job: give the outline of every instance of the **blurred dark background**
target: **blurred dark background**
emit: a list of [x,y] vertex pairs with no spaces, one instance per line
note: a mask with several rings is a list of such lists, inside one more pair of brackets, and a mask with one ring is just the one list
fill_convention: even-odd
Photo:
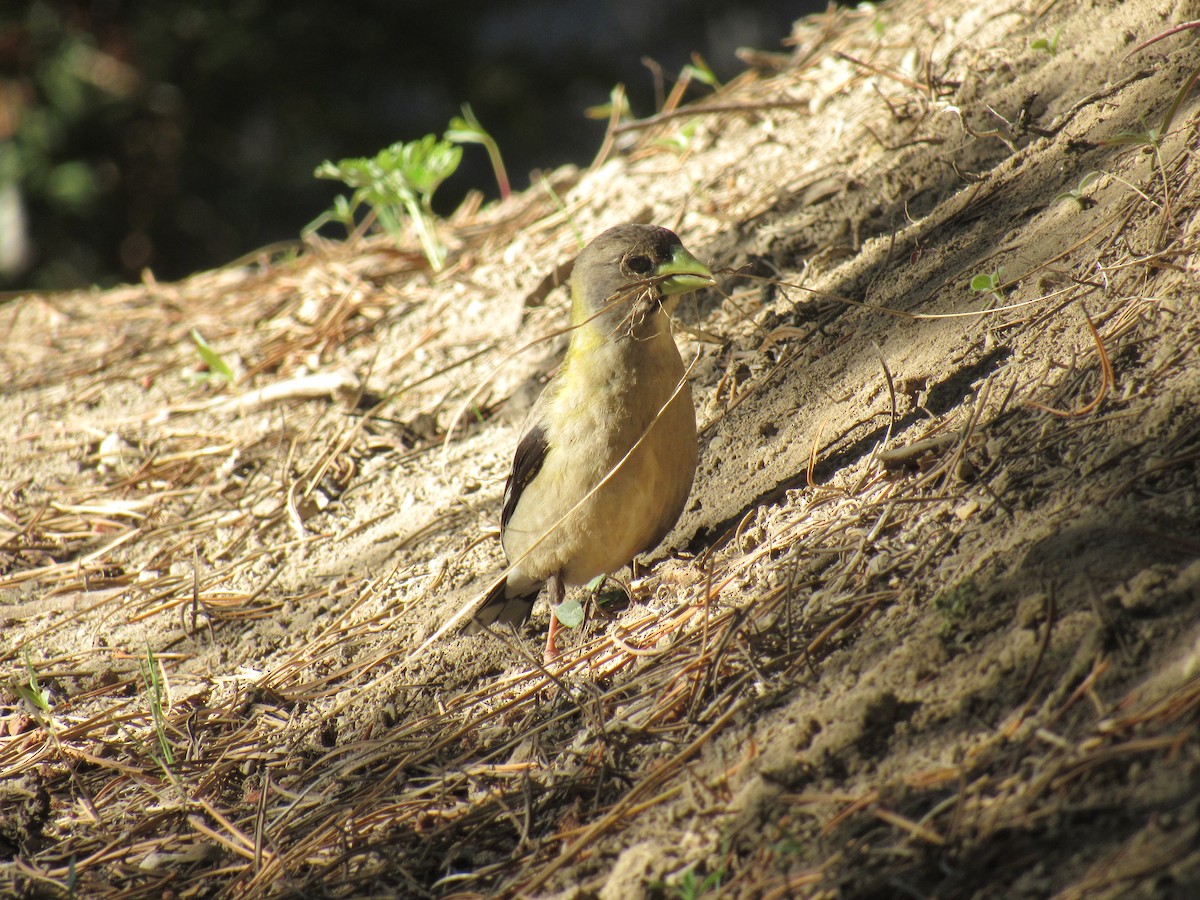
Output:
[[[274,241],[292,239],[329,205],[340,186],[311,176],[321,160],[370,155],[392,143],[443,131],[465,101],[498,142],[516,190],[528,187],[530,170],[591,161],[603,137],[605,122],[584,118],[585,108],[607,103],[614,84],[625,83],[634,115],[655,112],[655,79],[642,58],[653,57],[671,82],[697,51],[722,81],[745,68],[734,54],[738,46],[779,52],[793,20],[824,2],[763,0],[506,0],[367,0],[346,4],[298,0],[284,4],[264,0],[123,2],[119,0],[0,1],[0,289],[54,289],[137,280],[146,266],[164,280],[225,263]],[[448,213],[471,187],[498,194],[484,148],[468,144],[459,171],[439,190],[436,207]],[[689,99],[710,89],[696,84]]]

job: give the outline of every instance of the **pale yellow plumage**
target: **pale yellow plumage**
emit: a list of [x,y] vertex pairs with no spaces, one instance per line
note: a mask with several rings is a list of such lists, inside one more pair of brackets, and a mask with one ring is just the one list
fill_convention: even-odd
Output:
[[[658,544],[679,518],[693,482],[697,452],[694,408],[668,315],[677,295],[712,282],[711,272],[687,252],[673,233],[653,226],[635,225],[610,229],[590,244],[578,258],[571,280],[573,332],[564,366],[541,394],[527,420],[506,489],[501,541],[513,569],[474,615],[478,624],[524,620],[542,583],[550,581],[552,604],[562,601],[563,584],[581,584],[615,571]],[[553,617],[546,656],[555,654]]]

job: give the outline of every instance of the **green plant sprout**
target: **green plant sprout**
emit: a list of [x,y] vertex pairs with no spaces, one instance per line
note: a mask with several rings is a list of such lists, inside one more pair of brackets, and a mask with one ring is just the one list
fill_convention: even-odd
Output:
[[719,887],[723,877],[723,872],[717,871],[709,874],[701,880],[694,868],[689,868],[682,878],[678,887],[678,893],[681,900],[697,900],[715,890]]
[[657,139],[653,142],[657,146],[663,146],[673,151],[678,155],[683,155],[690,147],[694,139],[696,130],[699,124],[699,119],[690,119],[671,134]]
[[1144,129],[1140,132],[1127,131],[1118,133],[1114,138],[1100,142],[1101,146],[1128,144],[1151,148],[1157,156],[1162,139],[1169,131],[1174,119],[1190,91],[1200,77],[1200,67],[1197,67],[1185,81],[1177,93],[1158,126],[1146,126],[1144,118],[1139,119]]
[[870,26],[872,34],[878,39],[882,39],[886,35],[887,24],[878,11],[878,3],[868,0],[864,0],[854,6],[855,11],[862,14],[871,14]]
[[446,139],[457,144],[476,143],[483,145],[488,155],[498,184],[501,200],[507,199],[511,192],[509,180],[497,143],[476,118],[469,104],[463,104],[462,109],[462,116],[452,118],[448,129],[445,134]]
[[585,116],[592,119],[607,120],[612,118],[615,111],[618,121],[624,121],[632,118],[632,110],[627,98],[623,84],[617,84],[610,93],[609,103],[588,107],[585,111]]
[[1060,38],[1064,29],[1061,26],[1055,33],[1052,38],[1037,38],[1030,43],[1030,48],[1034,50],[1040,50],[1046,52],[1052,57],[1057,55]]
[[698,81],[716,90],[721,89],[721,83],[704,58],[697,51],[691,54],[692,63],[684,66],[681,71],[681,78],[685,78]]
[[1004,268],[999,266],[996,271],[991,273],[979,273],[973,276],[969,284],[971,290],[977,293],[985,293],[989,294],[1002,304],[1004,297],[1002,285]]
[[163,704],[166,691],[160,667],[151,648],[147,645],[146,659],[139,661],[154,725],[162,763],[166,765],[174,765],[174,754],[166,733],[166,723]]
[[886,33],[887,27],[887,23],[883,17],[878,11],[877,4],[870,2],[861,2],[856,8],[859,12],[872,13],[871,28],[872,32],[877,39],[883,39]]
[[[555,608],[552,613],[561,625],[568,628],[575,628],[582,624],[584,616],[584,609],[582,604],[576,597],[565,600]],[[597,595],[607,576],[599,575],[586,584],[588,590]]]
[[[1175,95],[1171,104],[1165,112],[1159,125],[1147,127],[1144,118],[1140,119],[1143,130],[1139,132],[1121,132],[1113,139],[1099,142],[1101,146],[1109,146],[1126,144],[1142,147],[1152,153],[1154,162],[1161,176],[1163,184],[1163,194],[1164,228],[1170,216],[1171,203],[1170,192],[1170,182],[1162,159],[1161,146],[1162,140],[1170,131],[1171,126],[1182,105],[1194,86],[1200,78],[1200,65],[1191,72]],[[1149,42],[1152,43],[1166,34],[1175,33],[1175,28]],[[1189,23],[1188,27],[1195,27],[1198,23]]]
[[52,711],[49,700],[51,693],[40,685],[36,669],[33,665],[27,647],[23,652],[23,657],[28,680],[24,682],[18,682],[13,686],[16,693],[37,712],[48,714]]
[[1100,172],[1093,170],[1086,173],[1080,180],[1076,187],[1059,193],[1054,199],[1055,204],[1065,200],[1072,200],[1082,209],[1090,208],[1096,202],[1084,194],[1084,190],[1100,177]]
[[1169,122],[1165,122],[1159,126],[1147,126],[1143,117],[1140,121],[1142,127],[1142,131],[1122,131],[1109,140],[1101,142],[1101,146],[1129,145],[1145,147],[1157,153]]
[[693,864],[684,872],[676,885],[668,889],[667,885],[661,881],[652,882],[650,886],[654,890],[665,893],[679,900],[698,900],[718,890],[725,875],[724,870],[719,869],[701,878]]
[[[583,604],[577,599],[573,598],[565,600],[551,612],[561,625],[568,628],[576,628],[582,623],[584,616]],[[591,593],[596,603],[601,604],[611,601],[615,592],[609,592],[603,596],[600,591],[606,579],[606,575],[599,575],[587,583],[586,587]],[[603,598],[607,596],[607,601]]]
[[234,379],[233,371],[220,354],[216,352],[196,329],[192,328],[189,335],[196,346],[198,354],[207,368],[207,372],[193,375],[198,380],[221,381],[232,383]]
[[436,219],[431,206],[432,197],[438,186],[456,170],[461,160],[462,148],[451,141],[430,134],[417,141],[396,143],[380,151],[373,157],[343,159],[336,163],[325,161],[314,172],[315,177],[338,180],[355,191],[350,199],[338,198],[332,210],[319,217],[305,230],[311,232],[327,221],[353,222],[355,212],[364,203],[370,207],[385,232],[397,242],[401,239],[405,214],[412,221],[426,257],[435,272],[444,268],[447,251],[437,234]]

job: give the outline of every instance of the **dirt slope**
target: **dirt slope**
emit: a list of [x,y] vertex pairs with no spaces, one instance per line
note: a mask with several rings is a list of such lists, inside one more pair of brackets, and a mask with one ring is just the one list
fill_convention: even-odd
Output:
[[[9,298],[0,304],[0,488],[0,893],[24,896],[302,896],[849,897],[1194,896],[1200,889],[1200,345],[1197,30],[1142,44],[1200,16],[1197,2],[1049,3],[898,3],[799,21],[784,54],[753,56],[755,69],[696,105],[618,127],[596,167],[554,172],[550,186],[445,222],[451,265],[434,278],[415,249],[373,239],[252,261],[174,284],[147,283],[104,293]],[[493,527],[520,417],[563,349],[565,267],[585,238],[626,220],[667,224],[724,275],[678,314],[703,432],[700,469],[689,507],[626,608],[591,617],[548,672],[535,662],[548,611],[508,639],[445,635],[418,649],[503,567]],[[234,387],[202,377],[192,328],[238,368]]]

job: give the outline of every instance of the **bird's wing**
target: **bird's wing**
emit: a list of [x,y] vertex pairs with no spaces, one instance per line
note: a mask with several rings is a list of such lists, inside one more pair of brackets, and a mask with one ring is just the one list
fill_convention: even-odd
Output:
[[527,430],[520,440],[516,449],[512,469],[506,482],[501,519],[501,531],[505,529],[515,510],[525,489],[540,471],[545,461],[549,447],[547,433],[543,427],[535,424]]

